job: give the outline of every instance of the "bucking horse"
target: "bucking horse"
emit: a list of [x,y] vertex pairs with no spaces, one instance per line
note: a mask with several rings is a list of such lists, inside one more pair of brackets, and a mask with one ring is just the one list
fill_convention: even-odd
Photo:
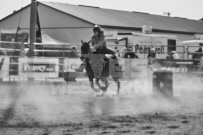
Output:
[[[99,90],[101,90],[102,90],[104,94],[107,90],[109,85],[108,78],[109,77],[111,76],[113,80],[117,85],[117,94],[119,94],[120,87],[120,83],[119,79],[121,78],[121,65],[120,67],[117,59],[108,58],[104,55],[106,54],[101,54],[94,52],[91,51],[90,46],[90,40],[89,42],[85,42],[81,41],[82,44],[81,49],[81,58],[84,62],[85,63],[85,67],[90,83],[91,87],[95,92],[99,92]],[[99,89],[95,89],[93,80],[95,77],[96,82],[96,86],[97,85]],[[105,87],[102,87],[99,82],[101,80],[105,85]]]

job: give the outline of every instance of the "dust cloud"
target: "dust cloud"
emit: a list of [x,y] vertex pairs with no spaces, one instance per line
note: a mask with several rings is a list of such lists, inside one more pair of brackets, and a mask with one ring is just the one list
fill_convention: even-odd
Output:
[[[129,82],[122,82],[121,96],[111,95],[111,91],[113,91],[113,86],[109,88],[109,90],[105,96],[99,97],[95,97],[91,94],[84,95],[54,94],[50,91],[49,86],[45,84],[35,83],[27,82],[29,83],[18,83],[1,85],[0,94],[0,113],[2,117],[1,123],[5,125],[17,125],[21,124],[28,125],[55,125],[66,124],[70,122],[82,122],[91,117],[104,116],[108,115],[113,116],[136,115],[149,113],[150,114],[155,114],[160,112],[164,112],[168,113],[177,109],[180,105],[184,103],[194,105],[198,103],[198,101],[194,95],[198,94],[203,92],[202,86],[201,79],[195,78],[191,79],[191,76],[185,77],[174,75],[174,98],[169,98],[153,96],[149,91],[149,83],[147,80],[140,82],[136,79]],[[130,91],[134,93],[132,94],[126,92],[130,87]]]

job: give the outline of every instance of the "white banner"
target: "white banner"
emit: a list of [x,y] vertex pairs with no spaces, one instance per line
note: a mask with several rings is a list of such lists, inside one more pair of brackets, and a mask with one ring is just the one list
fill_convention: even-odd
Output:
[[124,72],[124,78],[127,77],[146,77],[147,75],[147,68],[148,60],[146,59],[121,59],[120,58],[119,63],[122,67],[122,71]]
[[[146,59],[119,59],[119,63],[122,67],[122,71],[124,72],[124,77],[146,77],[147,75],[147,66],[148,60]],[[71,59],[73,58],[69,59],[68,58],[64,60],[64,62],[65,72],[76,73],[75,69],[79,68],[81,64],[82,63],[80,59]],[[77,77],[84,77],[85,74],[81,75],[82,74],[77,73]],[[83,73],[86,72],[84,68]],[[117,69],[115,65],[115,70]]]
[[59,59],[55,58],[19,58],[19,76],[23,77],[36,78],[54,78],[59,77]]
[[[75,72],[75,69],[79,68],[82,63],[82,61],[78,58],[68,58],[64,59],[64,71],[67,72]],[[85,70],[82,71],[85,72]]]
[[8,56],[0,56],[0,78],[4,77],[8,77],[9,75],[9,62],[10,64],[9,60],[10,60]]

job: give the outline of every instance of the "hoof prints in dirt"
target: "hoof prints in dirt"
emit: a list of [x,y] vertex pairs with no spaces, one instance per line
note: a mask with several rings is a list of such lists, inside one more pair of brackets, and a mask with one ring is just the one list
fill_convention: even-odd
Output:
[[112,122],[123,123],[131,123],[139,121],[134,117],[131,117],[127,115],[128,116],[120,116],[112,118],[111,118],[108,120]]
[[171,125],[173,126],[168,126],[168,128],[172,129],[176,129],[180,127],[181,126]]
[[[142,129],[140,130],[149,130],[153,128],[154,127],[148,126],[144,126],[140,128]],[[145,133],[149,134],[153,134],[157,132],[155,131],[146,131]]]
[[111,132],[106,131],[102,131],[104,132],[101,132],[101,135],[107,134],[111,134]]
[[150,134],[155,134],[157,132],[155,131],[148,131],[145,133]]
[[145,126],[140,128],[143,130],[148,130],[152,128],[151,126]]
[[113,129],[120,128],[118,126],[114,125],[107,125],[109,126],[105,126],[105,128]]
[[47,133],[43,133],[45,134],[41,134],[44,135],[50,135]]
[[153,115],[149,114],[145,115],[141,115],[141,118],[145,118],[151,122],[155,120],[169,121],[170,121],[174,120],[170,118],[171,117],[166,116],[163,114],[156,113]]
[[120,130],[122,131],[117,131],[117,133],[122,133],[122,134],[126,133],[130,133],[132,131],[128,130]]
[[89,127],[90,128],[99,128],[103,125],[102,124],[101,122],[94,122],[90,124]]
[[90,126],[89,124],[89,128],[93,129],[96,128],[109,129],[114,129],[119,128],[119,126],[106,123],[96,122],[92,123]]
[[190,122],[186,120],[185,120],[180,122],[184,124],[186,124]]

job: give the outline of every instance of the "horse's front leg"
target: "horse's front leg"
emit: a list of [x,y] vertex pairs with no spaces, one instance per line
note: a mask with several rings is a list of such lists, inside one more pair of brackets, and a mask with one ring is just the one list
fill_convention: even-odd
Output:
[[120,91],[120,85],[121,85],[119,80],[120,79],[116,77],[112,77],[114,81],[117,85],[117,95],[119,95]]
[[109,83],[106,77],[101,79],[102,81],[105,85],[106,86],[101,89],[105,92],[106,92],[109,86]]
[[99,88],[100,89],[102,90],[102,87],[99,82],[100,79],[98,78],[96,78],[96,84]]
[[98,92],[97,88],[96,90],[94,86],[93,78],[91,79],[90,80],[90,85],[93,90],[93,91]]

